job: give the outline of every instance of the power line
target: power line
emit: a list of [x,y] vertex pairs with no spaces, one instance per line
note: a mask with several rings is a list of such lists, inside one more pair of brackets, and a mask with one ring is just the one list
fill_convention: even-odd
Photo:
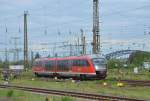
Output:
[[119,11],[107,14],[102,15],[100,16],[109,17],[115,15],[119,15],[131,12],[142,9],[149,7],[150,7],[150,5],[143,5],[145,6],[138,7],[131,9],[129,9],[125,11]]
[[[12,16],[0,19],[0,21],[4,22],[3,21],[5,22],[9,20],[10,20],[14,21],[14,20],[19,18],[23,16],[22,13],[21,15],[15,16],[12,17]],[[12,19],[13,17],[13,20]],[[10,22],[9,21],[9,23],[10,23]]]

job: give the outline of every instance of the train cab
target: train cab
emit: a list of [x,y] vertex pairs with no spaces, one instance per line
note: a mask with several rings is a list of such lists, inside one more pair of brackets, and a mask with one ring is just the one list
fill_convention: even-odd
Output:
[[95,69],[96,75],[97,77],[104,78],[107,76],[107,63],[105,58],[101,56],[94,56],[96,57],[92,57],[92,62]]

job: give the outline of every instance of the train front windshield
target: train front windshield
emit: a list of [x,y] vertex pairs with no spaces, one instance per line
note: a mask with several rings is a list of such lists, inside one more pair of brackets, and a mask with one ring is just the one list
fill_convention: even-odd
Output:
[[94,58],[93,61],[94,66],[96,70],[105,69],[106,69],[106,60],[103,58]]

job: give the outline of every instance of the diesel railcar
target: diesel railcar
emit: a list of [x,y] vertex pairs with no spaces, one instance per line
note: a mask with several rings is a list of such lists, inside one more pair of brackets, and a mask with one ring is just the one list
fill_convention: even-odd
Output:
[[107,66],[105,58],[101,57],[97,55],[87,55],[85,56],[75,56],[60,58],[40,58],[35,60],[33,64],[32,70],[34,74],[38,76],[41,75],[45,75],[61,77],[73,77],[88,78],[96,78],[94,77],[98,78],[103,79],[107,76]]

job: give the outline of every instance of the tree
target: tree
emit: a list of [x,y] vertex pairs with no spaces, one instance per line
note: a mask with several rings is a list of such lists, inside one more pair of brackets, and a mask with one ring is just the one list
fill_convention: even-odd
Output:
[[41,57],[39,53],[37,52],[35,56],[35,60],[36,59]]
[[123,62],[119,61],[121,60],[116,59],[112,59],[107,62],[108,68],[119,68],[123,67]]

